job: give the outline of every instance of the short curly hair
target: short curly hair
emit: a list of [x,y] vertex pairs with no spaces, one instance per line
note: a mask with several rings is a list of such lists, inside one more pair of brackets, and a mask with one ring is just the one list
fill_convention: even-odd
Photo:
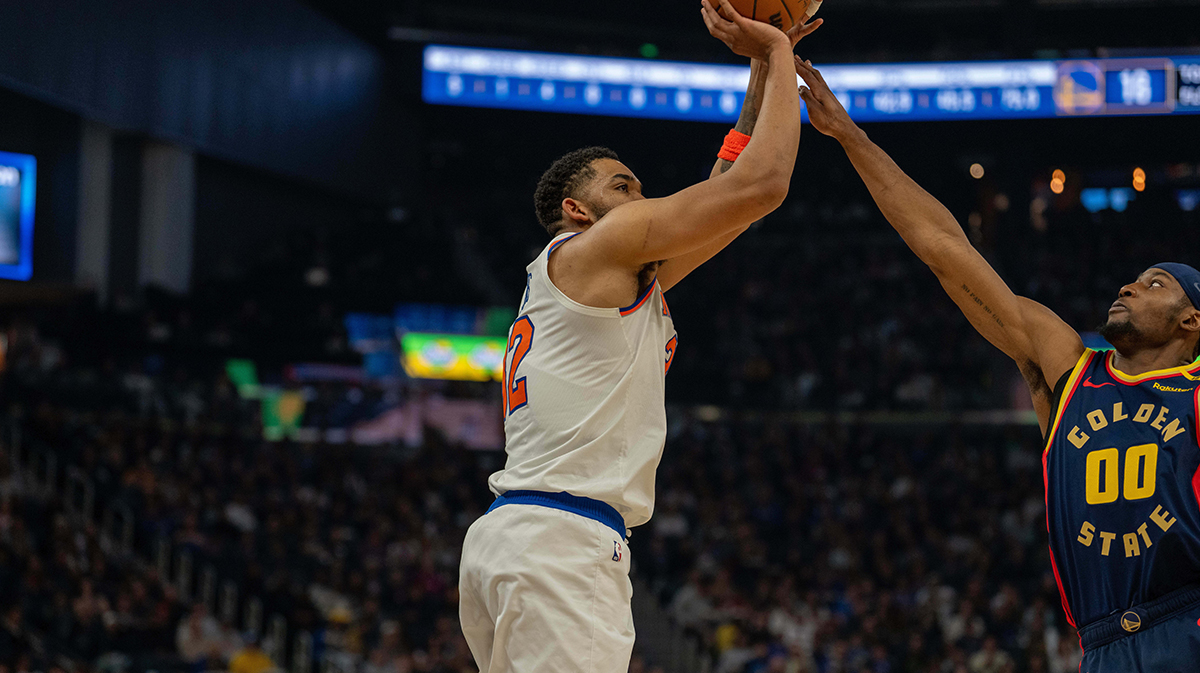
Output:
[[619,160],[617,154],[609,148],[597,146],[574,150],[555,161],[539,180],[534,196],[535,209],[539,222],[553,237],[564,227],[561,205],[563,199],[572,196],[596,174],[591,163],[600,159]]

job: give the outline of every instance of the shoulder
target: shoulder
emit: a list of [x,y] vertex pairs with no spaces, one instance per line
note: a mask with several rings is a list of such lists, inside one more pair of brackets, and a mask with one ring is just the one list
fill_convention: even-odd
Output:
[[[1066,372],[1073,370],[1088,352],[1079,334],[1055,313],[1045,306],[1033,300],[1023,297],[1018,297],[1021,315],[1022,329],[1030,346],[1027,361],[1018,363],[1024,375],[1028,366],[1036,366],[1043,381],[1055,382]],[[1026,375],[1027,382],[1031,376]]]

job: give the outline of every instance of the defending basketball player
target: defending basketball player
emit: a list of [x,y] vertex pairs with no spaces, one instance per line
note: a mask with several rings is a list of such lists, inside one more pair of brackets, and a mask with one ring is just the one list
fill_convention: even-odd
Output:
[[975,329],[1016,362],[1029,388],[1046,441],[1043,459],[1051,558],[1068,621],[1079,629],[1084,655],[1080,673],[1181,673],[1200,670],[1200,450],[1197,427],[1200,394],[1200,271],[1179,263],[1157,263],[1121,289],[1100,332],[1116,349],[1106,353],[1085,348],[1079,335],[1048,308],[1014,294],[970,243],[949,211],[913,181],[854,124],[815,67],[796,58],[796,69],[806,84],[800,91],[815,129],[839,141],[888,221],[934,273]]
[[528,267],[527,283],[508,342],[503,385],[507,462],[488,482],[497,498],[487,513],[472,525],[465,539],[460,570],[460,623],[482,673],[626,673],[634,642],[627,530],[647,522],[653,511],[655,473],[667,436],[663,387],[678,341],[663,293],[784,201],[800,140],[792,47],[820,24],[797,25],[790,33],[739,16],[726,0],[721,0],[721,14],[706,1],[702,10],[707,27],[736,53],[757,60],[737,131],[732,132],[709,179],[666,198],[646,199],[635,173],[606,148],[589,147],[562,156],[542,177],[534,197],[538,217],[553,239]]

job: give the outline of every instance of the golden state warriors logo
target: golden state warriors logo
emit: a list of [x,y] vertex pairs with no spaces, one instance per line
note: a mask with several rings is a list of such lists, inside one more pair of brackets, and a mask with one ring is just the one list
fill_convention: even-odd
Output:
[[1133,611],[1126,611],[1121,618],[1121,625],[1123,629],[1130,633],[1136,632],[1140,629],[1142,622],[1141,616]]
[[1096,63],[1085,61],[1069,61],[1058,64],[1056,83],[1053,94],[1058,112],[1066,115],[1089,114],[1101,111],[1104,106],[1104,74]]

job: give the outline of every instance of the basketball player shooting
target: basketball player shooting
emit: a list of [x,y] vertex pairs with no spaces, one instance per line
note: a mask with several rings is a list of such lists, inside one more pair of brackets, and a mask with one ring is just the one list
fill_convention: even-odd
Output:
[[797,58],[795,67],[807,86],[800,90],[814,128],[839,141],[887,220],[932,271],[975,329],[1016,362],[1027,383],[1046,442],[1043,457],[1051,561],[1068,621],[1078,628],[1084,653],[1080,673],[1181,673],[1200,670],[1200,449],[1197,442],[1200,320],[1200,271],[1181,263],[1157,263],[1121,289],[1100,332],[1116,349],[1106,353],[1085,348],[1079,335],[1048,308],[1013,293],[971,244],[949,211],[913,181],[855,125],[816,69]]
[[751,137],[731,134],[709,179],[665,198],[645,199],[639,179],[610,150],[595,147],[574,151],[556,161],[540,180],[534,197],[538,217],[553,239],[528,267],[527,283],[508,342],[503,387],[507,462],[488,482],[497,499],[465,536],[460,571],[460,621],[469,646],[482,673],[626,673],[634,643],[627,530],[647,522],[653,511],[655,473],[666,439],[664,385],[678,341],[663,293],[784,201],[800,140],[792,52],[795,43],[820,24],[796,25],[788,35],[773,26],[740,17],[726,0],[721,0],[721,15],[706,1],[701,9],[708,30],[738,54],[757,60],[738,128]]

